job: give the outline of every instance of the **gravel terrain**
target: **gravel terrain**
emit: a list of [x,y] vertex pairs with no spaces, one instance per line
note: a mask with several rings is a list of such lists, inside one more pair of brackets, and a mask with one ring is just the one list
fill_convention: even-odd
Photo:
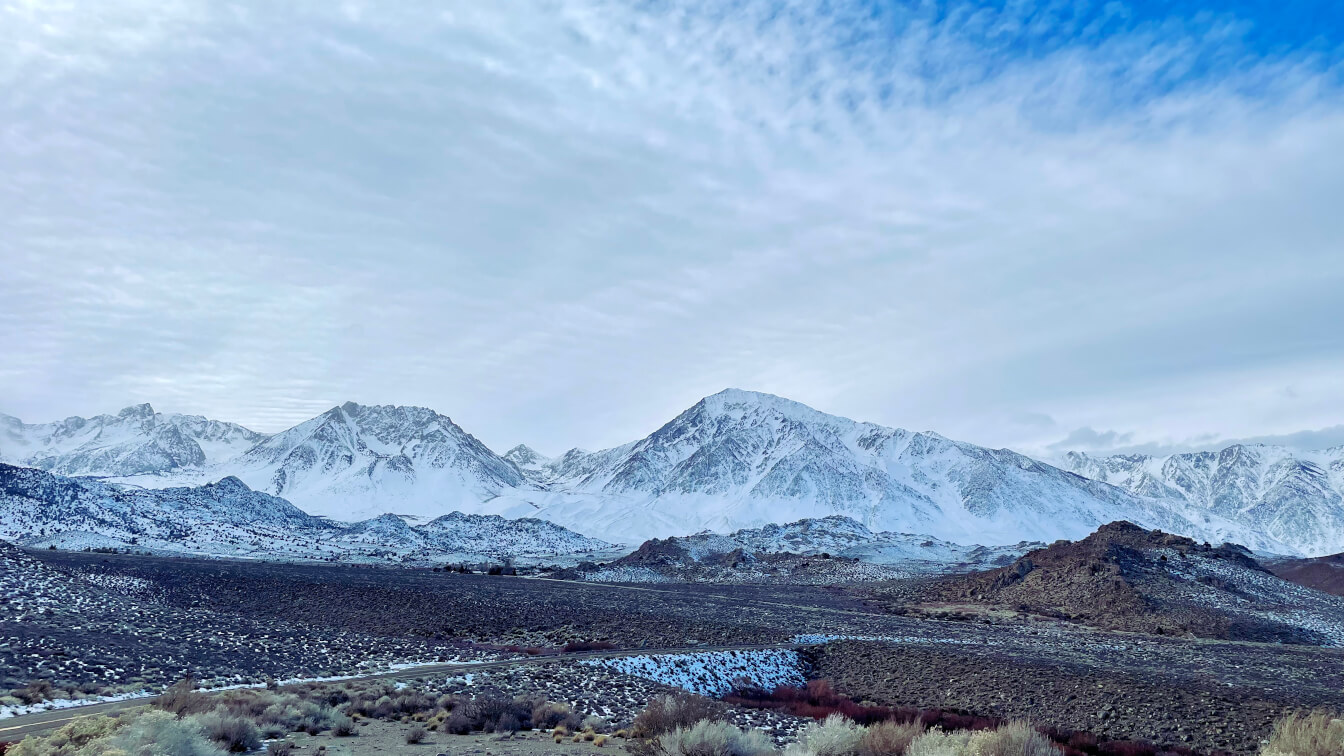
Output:
[[[289,565],[50,552],[29,555],[24,571],[50,576],[67,591],[15,612],[11,591],[0,609],[0,658],[13,679],[67,674],[80,682],[104,680],[170,680],[187,670],[218,677],[286,674],[279,666],[322,672],[358,665],[464,654],[518,654],[507,645],[556,647],[572,641],[606,641],[625,648],[744,644],[821,641],[820,636],[860,636],[871,640],[838,640],[817,648],[812,675],[832,678],[841,692],[882,703],[946,708],[987,715],[1024,716],[1041,723],[1109,735],[1252,753],[1276,716],[1291,707],[1322,707],[1344,712],[1344,649],[1184,638],[1107,631],[1016,612],[948,613],[949,621],[886,613],[883,603],[850,588],[662,584],[629,586],[360,567]],[[554,686],[555,697],[575,701],[610,691],[598,704],[623,717],[658,684],[592,665],[560,665],[549,682],[520,669],[474,677],[469,685]]]

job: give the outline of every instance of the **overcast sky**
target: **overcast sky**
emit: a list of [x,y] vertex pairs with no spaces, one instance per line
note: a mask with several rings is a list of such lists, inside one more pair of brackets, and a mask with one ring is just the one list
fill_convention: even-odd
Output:
[[346,400],[432,406],[501,452],[522,441],[546,453],[611,446],[645,435],[703,396],[731,386],[777,393],[834,413],[1042,455],[1063,449],[1212,447],[1230,439],[1280,440],[1316,448],[1344,443],[1344,38],[1334,3],[1236,3],[1237,10],[1186,11],[1203,3],[895,4],[739,2],[241,2],[0,0],[0,410],[32,422],[113,411],[137,401],[275,432]]

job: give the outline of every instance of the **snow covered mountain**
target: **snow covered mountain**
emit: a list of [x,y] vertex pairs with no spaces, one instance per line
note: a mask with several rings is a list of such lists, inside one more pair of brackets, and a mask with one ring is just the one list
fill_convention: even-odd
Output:
[[1008,450],[992,450],[926,433],[894,429],[825,414],[798,403],[772,395],[729,389],[702,400],[643,440],[594,454],[574,450],[525,473],[541,492],[516,489],[491,502],[504,515],[527,512],[572,528],[580,523],[607,538],[633,543],[662,535],[710,530],[721,532],[841,514],[876,530],[927,534],[947,541],[996,545],[1083,537],[1105,523],[1119,519],[1220,542],[1229,538],[1259,549],[1283,549],[1281,543],[1213,513],[1137,495],[1059,469]]
[[261,558],[437,564],[448,562],[580,556],[612,551],[613,545],[543,522],[451,513],[420,526],[412,526],[393,514],[351,524],[337,523],[306,513],[283,499],[252,490],[234,476],[205,486],[141,490],[84,478],[71,478],[36,469],[0,464],[0,538],[28,545],[69,548],[132,547],[153,552]]
[[115,415],[101,415],[91,418],[71,417],[59,422],[29,425],[7,415],[0,415],[0,460],[70,475],[123,476],[167,473],[200,468],[232,458],[267,437],[239,425],[194,416],[156,413],[148,403],[125,408]]
[[265,439],[222,467],[257,489],[296,500],[306,511],[348,521],[388,512],[430,516],[479,507],[482,502],[526,483],[518,469],[498,456],[448,418],[429,409],[414,407],[366,406],[348,402],[288,430]]
[[1184,502],[1192,509],[1237,522],[1281,542],[1299,553],[1314,557],[1339,551],[1344,543],[1344,447],[1312,452],[1296,452],[1285,448],[1265,445],[1233,445],[1219,451],[1158,456],[1132,455],[1093,457],[1076,451],[1065,455],[1064,468],[1095,480],[1104,481],[1141,496]]
[[503,459],[512,463],[521,471],[537,471],[553,461],[549,458],[542,455],[524,444],[518,444],[503,455]]
[[988,449],[926,432],[915,432],[835,417],[778,396],[732,389],[707,397],[643,439],[594,453],[575,449],[550,459],[521,444],[500,457],[446,417],[426,408],[344,404],[271,437],[202,418],[155,414],[146,404],[109,416],[39,426],[0,416],[0,459],[65,473],[90,475],[149,488],[207,483],[234,476],[255,490],[282,497],[309,513],[350,522],[389,513],[429,519],[453,512],[542,520],[611,541],[635,545],[651,538],[710,531],[721,533],[841,515],[874,532],[918,533],[941,542],[994,546],[1086,536],[1102,524],[1121,519],[1214,543],[1233,541],[1257,550],[1293,555],[1344,551],[1344,462],[1341,450],[1297,457],[1262,447],[1167,459],[1069,457],[1064,470],[1007,450]]

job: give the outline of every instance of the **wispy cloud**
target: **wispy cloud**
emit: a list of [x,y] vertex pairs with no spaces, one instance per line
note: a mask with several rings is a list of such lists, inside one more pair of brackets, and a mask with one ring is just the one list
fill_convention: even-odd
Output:
[[[0,326],[9,336],[0,384],[5,410],[36,420],[144,401],[276,429],[343,400],[429,404],[495,445],[604,446],[642,435],[699,397],[730,384],[771,391],[854,417],[938,431],[986,444],[1045,447],[1065,428],[1125,428],[1136,439],[1263,435],[1342,422],[1344,238],[1344,86],[1334,49],[1264,51],[1248,42],[1255,18],[1141,18],[1121,5],[901,6],[764,2],[641,4],[561,0],[535,3],[130,3],[0,3]],[[1058,425],[1003,421],[1047,415]]]

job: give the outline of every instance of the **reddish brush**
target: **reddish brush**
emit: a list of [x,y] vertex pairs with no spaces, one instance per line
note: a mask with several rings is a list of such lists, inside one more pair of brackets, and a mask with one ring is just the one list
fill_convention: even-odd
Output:
[[563,647],[563,651],[569,653],[594,651],[613,650],[617,648],[616,644],[604,641],[585,641],[583,642],[572,642],[567,644]]
[[[769,691],[741,685],[722,699],[728,703],[747,708],[779,710],[797,716],[820,720],[837,713],[859,724],[868,725],[883,721],[902,723],[920,721],[928,728],[938,727],[945,731],[995,729],[1005,724],[1005,720],[938,708],[923,709],[895,706],[864,706],[835,691],[828,680],[812,680],[804,687],[781,687]],[[1064,756],[1200,756],[1186,746],[1174,746],[1169,749],[1161,749],[1146,741],[1103,740],[1095,734],[1042,726],[1038,731],[1053,742]],[[1215,751],[1207,756],[1232,756],[1224,752]]]

